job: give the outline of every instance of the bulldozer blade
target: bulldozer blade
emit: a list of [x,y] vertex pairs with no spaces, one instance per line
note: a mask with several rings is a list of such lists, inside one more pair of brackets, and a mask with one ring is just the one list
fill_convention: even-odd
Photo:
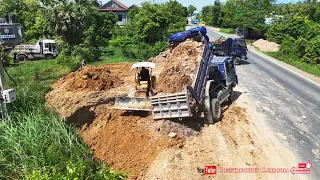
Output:
[[142,98],[124,97],[116,97],[115,100],[114,109],[130,110],[139,111],[152,111],[152,108],[150,100],[146,98]]

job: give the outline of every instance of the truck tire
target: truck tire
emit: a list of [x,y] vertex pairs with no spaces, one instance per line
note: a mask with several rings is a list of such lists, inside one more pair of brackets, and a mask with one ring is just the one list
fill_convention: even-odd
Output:
[[237,57],[235,58],[235,62],[239,65],[241,65],[241,58]]
[[26,61],[27,59],[28,58],[24,55],[17,55],[16,58],[16,62],[22,61]]
[[233,101],[233,93],[234,95],[233,91],[233,87],[230,87],[230,90],[228,99],[228,103],[231,105]]
[[211,101],[211,108],[212,118],[214,122],[220,121],[221,119],[222,110],[221,109],[221,104],[218,99],[213,98]]

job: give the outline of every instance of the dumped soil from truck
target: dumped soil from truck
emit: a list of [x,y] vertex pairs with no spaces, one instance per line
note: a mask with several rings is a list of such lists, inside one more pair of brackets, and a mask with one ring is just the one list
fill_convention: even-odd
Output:
[[98,68],[96,67],[88,66],[81,70],[79,70],[61,78],[58,82],[53,85],[53,87],[60,88],[61,88],[67,91],[77,91],[90,90],[94,90],[98,91],[105,90],[116,87],[117,86],[122,83],[118,76],[112,76],[109,69],[105,67]]
[[79,132],[84,141],[88,144],[94,153],[96,158],[107,163],[114,168],[123,172],[131,172],[131,179],[138,177],[140,180],[145,174],[145,172],[151,163],[161,151],[169,147],[177,148],[175,145],[183,142],[183,139],[175,138],[173,139],[167,136],[153,136],[144,126],[143,122],[152,121],[152,117],[147,114],[142,113],[140,114],[132,114],[121,111],[115,111],[109,107],[104,107],[102,106],[96,110],[97,116],[91,125],[84,125]]
[[[201,42],[192,41],[188,40],[178,45],[178,46],[173,49],[171,53],[167,56],[165,65],[157,81],[157,91],[161,93],[172,93],[181,92],[185,86],[189,86],[192,85],[195,78],[196,72],[202,57],[203,45]],[[158,59],[154,59],[155,63]]]
[[278,44],[274,42],[267,41],[267,40],[260,39],[252,43],[252,45],[262,51],[267,52],[275,52],[279,51],[279,44]]
[[[295,159],[287,154],[281,155],[277,154],[278,147],[265,138],[270,136],[270,131],[259,128],[251,132],[253,126],[244,109],[240,108],[234,104],[224,109],[222,121],[210,126],[204,126],[201,119],[165,120],[153,120],[150,113],[136,112],[128,112],[113,109],[115,97],[123,97],[128,94],[129,89],[133,87],[135,74],[130,69],[133,63],[118,63],[99,66],[92,66],[65,76],[53,85],[53,90],[46,95],[46,105],[54,110],[63,117],[66,123],[76,126],[81,137],[90,148],[97,160],[109,164],[113,169],[131,173],[130,179],[206,179],[211,177],[200,174],[197,167],[202,168],[206,165],[214,165],[228,167],[283,167],[287,164],[279,164],[283,158],[288,159]],[[198,42],[187,40],[176,47],[172,51],[168,50],[149,60],[156,63],[156,68],[153,72],[157,79],[156,90],[165,93],[173,93],[182,91],[184,86],[191,85],[194,81],[201,58],[203,45]],[[227,179],[228,175],[222,174],[216,179]],[[255,173],[253,178],[260,178],[265,176]],[[260,127],[266,127],[263,122],[259,122]],[[259,133],[265,135],[260,138]],[[272,157],[269,161],[264,159]],[[272,138],[272,142],[277,142]],[[278,177],[274,179],[282,179]]]

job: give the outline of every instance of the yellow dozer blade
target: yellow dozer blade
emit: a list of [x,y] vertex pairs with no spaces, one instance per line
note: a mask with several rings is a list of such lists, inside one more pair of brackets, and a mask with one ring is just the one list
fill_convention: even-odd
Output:
[[114,109],[130,110],[137,111],[152,111],[152,108],[150,100],[146,98],[128,97],[116,97],[115,100]]

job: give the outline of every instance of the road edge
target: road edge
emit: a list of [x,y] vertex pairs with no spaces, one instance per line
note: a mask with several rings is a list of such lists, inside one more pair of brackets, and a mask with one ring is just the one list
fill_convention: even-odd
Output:
[[[316,85],[320,87],[320,78],[314,75],[300,69],[296,67],[284,62],[272,57],[265,54],[254,47],[255,46],[248,45],[249,48],[247,49],[253,53],[266,59],[275,64],[276,64],[281,67],[288,70],[293,73],[303,78]],[[232,34],[228,34],[216,31],[215,28],[208,26],[205,27],[210,30],[215,32],[216,34],[223,35],[231,37],[237,37],[237,36]]]

